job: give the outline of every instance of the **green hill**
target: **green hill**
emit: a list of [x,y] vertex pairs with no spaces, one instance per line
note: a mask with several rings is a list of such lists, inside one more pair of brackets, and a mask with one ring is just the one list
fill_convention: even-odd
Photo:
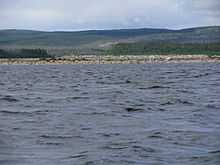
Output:
[[99,46],[98,45],[103,43],[117,41],[122,39],[126,39],[141,36],[151,34],[157,34],[171,32],[170,30],[162,29],[126,29],[124,30],[96,30],[90,31],[68,32],[43,32],[39,31],[19,30],[0,30],[0,46],[4,46],[25,47],[78,47],[76,48],[85,47],[89,47],[90,43],[92,48],[96,42],[95,46]]
[[[157,50],[157,47],[161,47],[160,43],[179,44],[184,45],[188,45],[189,49],[191,50],[193,46],[189,46],[191,44],[197,44],[197,47],[201,49],[204,44],[208,45],[215,44],[214,47],[220,43],[220,26],[213,26],[211,27],[202,27],[186,29],[177,30],[161,29],[151,29],[147,28],[141,29],[131,29],[109,30],[92,30],[88,31],[68,32],[55,31],[55,32],[34,31],[28,30],[0,30],[0,49],[45,49],[49,51],[49,53],[60,55],[68,54],[72,53],[77,54],[98,54],[107,53],[105,51],[111,49],[107,52],[116,52],[120,47],[120,52],[125,47],[132,47],[141,48],[145,47],[145,49],[138,52],[144,52],[147,50],[146,47],[152,46],[152,43],[154,43],[152,48]],[[164,50],[171,45],[163,46],[162,46]],[[135,53],[134,50],[138,50],[133,48],[131,53]],[[181,47],[180,51],[182,51],[184,46],[178,46]],[[155,43],[158,43],[158,46],[155,46]],[[186,52],[191,52],[187,50]],[[129,49],[124,52],[132,49]]]
[[159,41],[168,41],[189,43],[218,42],[220,41],[220,27],[216,26],[217,27],[207,27],[195,28],[179,30],[157,29],[133,29],[111,30],[96,30],[90,31],[68,32],[44,32],[40,31],[20,30],[0,30],[0,47],[36,47],[63,47],[80,48],[87,47],[92,48],[103,47],[113,44],[111,43],[127,42],[148,41],[146,42]]

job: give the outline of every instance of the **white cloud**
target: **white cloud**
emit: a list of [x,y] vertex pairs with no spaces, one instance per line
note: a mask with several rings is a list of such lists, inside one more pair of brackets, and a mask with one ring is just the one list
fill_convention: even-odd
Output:
[[180,27],[208,25],[216,25],[220,24],[220,21],[218,17],[220,12],[216,9],[220,6],[220,0],[134,0],[60,0],[39,0],[35,1],[25,0],[16,0],[12,1],[0,0],[0,17],[1,21],[0,28],[14,28],[50,30],[68,30],[91,29],[101,29],[124,28],[153,27],[175,28]]

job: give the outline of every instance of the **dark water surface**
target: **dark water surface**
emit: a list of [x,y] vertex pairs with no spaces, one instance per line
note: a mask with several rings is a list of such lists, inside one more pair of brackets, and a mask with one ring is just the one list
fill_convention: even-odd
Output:
[[220,164],[220,63],[215,63],[192,64],[158,64],[136,65],[50,65],[35,66],[15,65],[11,66],[1,65],[0,70],[0,165],[6,165],[130,165],[163,164],[167,165],[174,164],[200,164]]

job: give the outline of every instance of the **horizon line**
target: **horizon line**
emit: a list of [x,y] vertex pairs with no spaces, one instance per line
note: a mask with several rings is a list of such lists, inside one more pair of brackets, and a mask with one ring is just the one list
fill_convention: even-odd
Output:
[[11,31],[9,30],[14,31],[12,30],[17,31],[15,30],[20,31],[28,31],[45,32],[79,32],[96,31],[105,31],[122,30],[136,30],[147,29],[164,30],[169,30],[174,31],[183,30],[199,28],[203,28],[216,27],[220,27],[220,25],[206,25],[202,26],[194,26],[182,28],[169,28],[163,27],[165,28],[155,27],[147,27],[131,28],[113,28],[97,29],[99,28],[95,29],[78,29],[80,30],[69,29],[63,30],[65,29],[59,30],[43,30],[33,29],[29,28],[31,29],[21,28],[11,28],[1,29],[0,27],[0,31]]

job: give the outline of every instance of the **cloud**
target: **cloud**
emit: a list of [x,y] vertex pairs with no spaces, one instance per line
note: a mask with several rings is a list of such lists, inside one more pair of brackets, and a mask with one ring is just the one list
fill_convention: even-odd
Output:
[[185,11],[195,15],[205,16],[214,17],[219,17],[220,15],[220,1],[218,0],[182,0],[182,6]]
[[184,0],[183,3],[185,6],[187,8],[194,12],[206,13],[207,12],[214,14],[220,14],[220,1],[218,0]]
[[181,5],[184,11],[188,13],[192,20],[192,21],[196,22],[193,24],[209,25],[220,25],[220,1],[218,0],[181,0]]
[[71,30],[94,29],[132,28],[147,27],[170,28],[177,28],[193,26],[212,25],[219,25],[220,23],[219,17],[220,13],[218,9],[220,9],[220,0],[134,0],[59,0],[39,0],[35,1],[25,0],[15,0],[11,1],[7,0],[0,0],[0,16],[1,22],[0,29],[13,28],[49,30]]

